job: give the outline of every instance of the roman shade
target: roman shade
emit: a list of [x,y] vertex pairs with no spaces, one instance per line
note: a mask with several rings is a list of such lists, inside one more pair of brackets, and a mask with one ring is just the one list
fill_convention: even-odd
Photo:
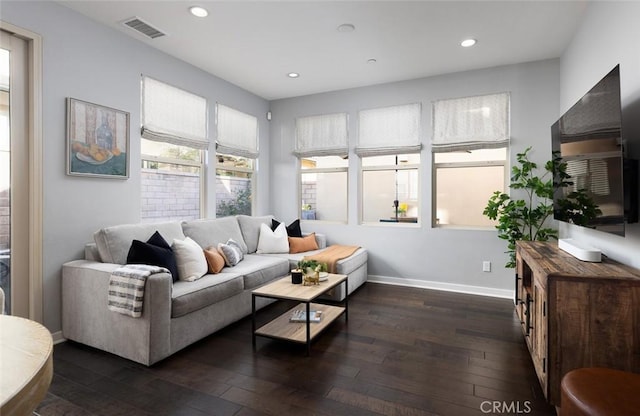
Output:
[[460,98],[440,100],[433,103],[433,127],[432,152],[467,151],[481,149],[499,148],[508,146],[510,135],[510,93],[498,93],[494,94]]
[[320,115],[296,118],[296,142],[294,154],[299,157],[330,156],[344,156],[348,155],[348,146],[347,113],[338,113],[334,114]]
[[209,145],[207,133],[207,102],[205,98],[196,95],[146,76],[142,76],[142,125],[141,136],[145,139],[206,150]]
[[362,157],[371,156],[417,153],[421,151],[422,145],[420,140],[421,108],[421,103],[408,104],[359,111],[359,141],[355,150],[356,154]]
[[256,117],[231,108],[221,104],[217,104],[217,129],[216,152],[242,157],[255,159],[259,156],[258,147],[258,122]]

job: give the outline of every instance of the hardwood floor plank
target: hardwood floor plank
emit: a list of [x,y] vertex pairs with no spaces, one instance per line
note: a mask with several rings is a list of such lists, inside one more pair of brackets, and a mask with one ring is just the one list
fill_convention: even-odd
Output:
[[[231,416],[286,415],[352,416],[367,415],[408,415],[477,416],[488,414],[482,410],[495,401],[529,403],[532,415],[545,416],[556,414],[543,397],[510,300],[368,283],[351,297],[348,323],[340,318],[312,344],[311,357],[306,357],[306,347],[260,338],[255,352],[251,344],[251,319],[246,318],[188,347],[157,364],[147,367],[71,341],[56,345],[54,349],[54,378],[49,393],[37,410],[41,416],[74,415],[220,415]],[[277,302],[260,311],[260,319],[268,320],[292,307],[286,302]]]

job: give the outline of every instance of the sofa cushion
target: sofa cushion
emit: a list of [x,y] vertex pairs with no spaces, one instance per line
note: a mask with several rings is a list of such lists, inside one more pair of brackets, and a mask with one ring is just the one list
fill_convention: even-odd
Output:
[[169,222],[165,223],[141,224],[127,224],[103,228],[94,233],[94,240],[97,246],[101,261],[105,263],[126,264],[127,255],[134,239],[142,241],[146,241],[157,231],[161,234],[166,241],[171,242],[175,239],[184,239],[185,237],[179,222]]
[[243,253],[247,253],[247,246],[244,240],[236,217],[226,217],[214,219],[204,219],[188,221],[182,223],[182,228],[185,235],[191,238],[198,243],[201,247],[218,246],[219,243],[226,243],[230,238],[236,241],[242,249]]
[[290,271],[289,262],[285,259],[254,254],[245,256],[244,260],[232,269],[234,273],[238,273],[243,275],[245,289],[253,289],[276,278],[286,276]]
[[[301,220],[297,219],[287,226],[286,227],[287,235],[290,237],[300,238],[303,236],[302,233],[300,225],[300,221]],[[280,224],[280,222],[274,219],[273,218],[271,226],[271,229],[275,231],[275,230]]]
[[221,272],[225,265],[225,260],[223,256],[219,253],[216,247],[209,247],[204,250],[204,254],[207,261],[208,267],[208,272],[212,274],[217,274]]
[[316,250],[320,249],[319,248],[315,237],[315,233],[313,233],[304,237],[288,237],[289,247],[290,248],[289,252],[293,254]]
[[261,224],[260,229],[260,235],[256,252],[257,254],[270,253],[285,253],[289,252],[289,246],[287,234],[284,224],[280,224],[274,232],[267,224]]
[[[350,256],[344,259],[339,260],[336,265],[338,274],[349,274],[367,262],[368,258],[367,250],[363,248],[359,248]],[[325,249],[316,250],[300,253],[274,254],[265,254],[260,256],[281,258],[288,260],[291,268],[295,268],[298,261],[302,260],[303,257],[321,253]]]
[[247,249],[247,253],[254,253],[256,252],[259,239],[260,229],[260,224],[266,224],[270,226],[274,217],[272,215],[256,217],[244,215],[238,215],[237,218]]
[[138,240],[133,240],[125,262],[128,264],[141,264],[158,266],[167,268],[170,272],[174,283],[178,278],[178,270],[175,255],[172,249],[157,230],[146,243]]
[[179,281],[174,284],[172,290],[172,301],[171,314],[172,318],[176,318],[211,305],[238,294],[243,291],[243,277],[237,273],[233,273],[224,271],[218,274],[207,274],[200,279],[193,282]]
[[[231,267],[235,266],[243,260],[244,255],[239,247],[235,244],[231,244],[219,243],[217,249],[220,254],[223,258],[226,266]],[[231,238],[229,241],[233,241]]]
[[183,240],[175,239],[173,241],[172,248],[175,254],[178,270],[179,280],[188,281],[194,281],[200,278],[206,274],[208,270],[208,265],[203,250],[195,241],[188,237]]

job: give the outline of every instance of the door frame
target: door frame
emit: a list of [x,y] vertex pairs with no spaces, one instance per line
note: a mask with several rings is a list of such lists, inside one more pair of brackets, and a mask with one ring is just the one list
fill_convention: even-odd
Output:
[[42,120],[42,37],[36,33],[0,20],[0,29],[1,29],[23,39],[27,42],[28,66],[28,124],[29,168],[30,172],[29,181],[29,256],[29,319],[43,323],[43,305],[44,301],[43,284],[43,167],[42,155],[43,153]]

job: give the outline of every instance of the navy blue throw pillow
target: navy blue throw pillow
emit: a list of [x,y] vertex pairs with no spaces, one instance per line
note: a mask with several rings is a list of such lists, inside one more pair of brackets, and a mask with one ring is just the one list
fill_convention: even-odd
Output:
[[[300,225],[300,221],[301,220],[297,219],[287,226],[286,227],[287,235],[290,237],[296,237],[301,238],[302,234]],[[280,224],[280,222],[274,219],[272,219],[272,223],[271,227],[272,231],[276,231],[275,230]]]
[[174,282],[178,280],[178,271],[175,256],[170,246],[157,230],[149,239],[146,243],[138,240],[133,240],[127,258],[127,264],[144,264],[157,266],[167,268],[170,272]]

